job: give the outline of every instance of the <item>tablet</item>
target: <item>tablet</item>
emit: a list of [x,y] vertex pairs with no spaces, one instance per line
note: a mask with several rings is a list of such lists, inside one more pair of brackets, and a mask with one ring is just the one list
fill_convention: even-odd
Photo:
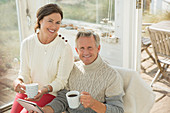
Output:
[[37,104],[30,101],[25,100],[21,99],[19,99],[16,101],[28,111],[32,110],[37,112],[40,113],[44,113],[41,109]]

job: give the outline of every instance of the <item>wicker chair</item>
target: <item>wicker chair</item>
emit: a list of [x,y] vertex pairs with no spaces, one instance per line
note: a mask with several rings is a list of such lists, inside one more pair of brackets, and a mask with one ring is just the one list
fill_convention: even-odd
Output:
[[166,30],[155,28],[151,26],[149,27],[148,28],[149,33],[151,41],[151,42],[153,49],[155,57],[156,65],[157,63],[158,70],[153,80],[152,79],[151,86],[152,86],[154,82],[155,82],[159,79],[157,78],[163,78],[167,80],[169,83],[170,81],[170,75],[168,71],[167,70],[170,64],[170,30]]

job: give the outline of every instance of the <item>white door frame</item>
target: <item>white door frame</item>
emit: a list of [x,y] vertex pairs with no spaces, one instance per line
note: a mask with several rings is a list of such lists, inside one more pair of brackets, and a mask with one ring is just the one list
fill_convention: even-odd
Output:
[[141,33],[142,15],[142,6],[141,9],[136,9],[136,0],[115,0],[115,35],[120,38],[120,42],[122,46],[122,48],[123,62],[122,67],[128,68],[139,71],[140,69],[140,57],[141,51],[140,53],[141,47]]

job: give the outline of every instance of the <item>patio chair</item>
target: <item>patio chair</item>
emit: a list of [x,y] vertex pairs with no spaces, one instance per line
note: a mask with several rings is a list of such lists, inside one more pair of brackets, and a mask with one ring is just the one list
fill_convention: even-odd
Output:
[[[142,64],[144,62],[150,59],[154,62],[152,63],[155,64],[155,60],[153,56],[152,57],[152,53],[149,51],[149,47],[151,47],[151,41],[149,37],[143,37],[142,35],[141,42],[141,55],[143,51],[144,52],[145,51],[146,52],[148,56],[142,59],[141,62],[141,68],[145,73],[146,69]],[[145,34],[147,29],[146,30],[147,27],[152,25],[152,23],[142,23],[142,26],[145,26],[145,29],[143,30],[142,31],[143,34]]]
[[151,51],[150,53],[149,48],[151,46],[151,42],[149,38],[142,37],[141,40],[141,54],[144,50],[147,54],[149,56],[141,60],[141,69],[144,70],[145,73],[145,69],[146,70],[142,64],[144,62],[150,59],[151,58],[154,64],[155,62],[154,56],[153,58]]
[[158,70],[150,85],[152,86],[154,82],[155,82],[159,79],[157,78],[163,78],[167,80],[169,83],[170,81],[170,75],[168,71],[167,70],[170,64],[170,30],[161,29],[155,28],[151,26],[149,27],[148,28],[149,33],[151,41],[151,42],[153,49],[155,57],[156,65],[157,63]]

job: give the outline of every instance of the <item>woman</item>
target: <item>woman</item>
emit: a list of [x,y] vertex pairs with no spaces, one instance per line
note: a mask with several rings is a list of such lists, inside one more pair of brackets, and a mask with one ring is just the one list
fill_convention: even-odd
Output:
[[73,64],[73,56],[72,51],[70,45],[61,38],[61,35],[57,34],[60,27],[61,21],[63,18],[63,13],[59,6],[55,4],[47,4],[39,9],[37,12],[37,21],[35,27],[35,34],[32,35],[27,38],[22,42],[21,51],[21,62],[19,74],[18,78],[14,81],[14,90],[17,92],[11,112],[11,113],[26,112],[23,109],[16,100],[19,98],[23,99],[27,97],[25,93],[25,84],[34,83],[38,83],[39,87],[39,90],[37,95],[32,99],[27,98],[27,100],[29,100],[33,101],[39,105],[41,107],[45,106],[46,104],[50,102],[55,98],[56,94],[56,92],[64,88],[66,84],[71,70],[72,70]]

